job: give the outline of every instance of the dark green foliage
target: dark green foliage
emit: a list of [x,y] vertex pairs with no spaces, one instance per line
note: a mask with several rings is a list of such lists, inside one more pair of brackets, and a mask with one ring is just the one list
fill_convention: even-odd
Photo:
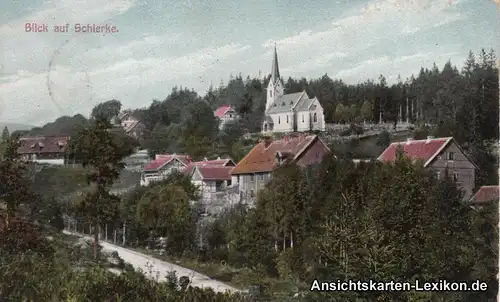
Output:
[[[75,157],[79,158],[84,168],[88,168],[87,173],[87,183],[93,186],[91,191],[87,193],[75,203],[74,208],[78,215],[83,217],[94,226],[94,234],[95,245],[97,245],[99,228],[109,223],[116,221],[119,216],[119,209],[120,199],[116,196],[109,193],[110,188],[117,179],[123,166],[121,162],[123,158],[130,153],[130,149],[124,148],[123,142],[117,135],[109,131],[111,127],[110,122],[104,117],[98,116],[92,126],[81,131],[74,140]],[[98,252],[95,247],[95,258],[98,259]]]
[[111,101],[104,102],[97,105],[92,109],[91,116],[94,119],[102,118],[107,120],[110,121],[113,117],[117,116],[120,111],[122,106],[120,101],[116,100],[109,100]]
[[17,138],[10,138],[2,143],[3,147],[1,151],[0,168],[0,201],[6,208],[5,222],[8,228],[11,216],[12,218],[19,208],[20,205],[30,203],[33,199],[33,195],[29,192],[28,183],[26,176],[26,165],[19,157],[17,153],[17,149],[19,145]]

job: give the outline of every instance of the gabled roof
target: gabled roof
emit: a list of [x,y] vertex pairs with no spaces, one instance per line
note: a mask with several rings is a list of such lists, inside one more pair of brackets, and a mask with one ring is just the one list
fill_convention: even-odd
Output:
[[156,155],[155,159],[146,164],[144,168],[144,171],[152,172],[161,169],[161,168],[174,160],[178,160],[181,164],[185,166],[189,164],[191,160],[190,161],[190,157],[187,155],[168,154],[162,155],[164,154],[160,154]]
[[295,161],[299,159],[307,149],[310,146],[317,140],[322,140],[316,135],[308,135],[300,134],[294,137],[287,137],[280,140],[270,141],[267,146],[265,140],[257,144],[236,166],[231,173],[233,174],[242,174],[264,172],[272,172],[276,167],[276,155],[280,153],[285,156],[287,161]]
[[38,137],[22,137],[19,139],[20,145],[16,151],[20,154],[47,153],[60,153],[65,152],[67,146],[69,141],[70,137],[66,136],[40,136]]
[[288,112],[292,112],[295,107],[295,106],[301,99],[304,94],[307,99],[309,98],[305,92],[305,91],[301,92],[288,94],[286,94],[276,99],[266,112],[266,114],[277,113]]
[[120,112],[117,116],[118,120],[120,120],[120,121],[124,118],[130,114],[126,112]]
[[198,172],[202,179],[203,180],[230,180],[231,178],[231,171],[235,168],[231,166],[195,166],[193,172],[191,173],[195,173]]
[[405,156],[417,160],[422,160],[424,163],[424,167],[426,167],[435,160],[441,152],[453,142],[457,145],[459,149],[469,160],[473,164],[477,167],[477,166],[467,155],[456,142],[453,137],[445,137],[443,138],[432,138],[420,140],[409,140],[405,142],[399,142],[391,143],[377,159],[383,162],[392,162],[396,160],[398,146],[402,147]]
[[223,167],[230,166],[234,168],[235,164],[232,159],[223,159],[217,158],[219,159],[210,160],[206,159],[202,161],[192,162],[187,165],[184,170],[184,173],[189,174],[191,174],[195,167],[200,166],[208,166]]
[[474,195],[470,200],[470,203],[476,204],[489,202],[492,201],[498,201],[500,196],[499,191],[499,185],[491,185],[487,186],[482,186]]
[[216,117],[220,117],[227,113],[230,109],[231,110],[235,111],[234,110],[231,106],[227,105],[223,105],[217,109],[214,113],[214,114]]

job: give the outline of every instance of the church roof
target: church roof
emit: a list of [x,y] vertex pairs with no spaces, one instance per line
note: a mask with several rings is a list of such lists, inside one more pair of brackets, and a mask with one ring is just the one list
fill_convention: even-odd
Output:
[[299,93],[286,94],[276,99],[267,112],[268,113],[277,113],[290,112],[293,110],[292,109],[299,99],[303,92],[299,92]]
[[311,106],[315,99],[316,98],[312,99],[307,98],[309,99],[301,99],[295,108],[295,111],[309,111],[309,107]]
[[288,94],[282,96],[275,100],[271,106],[265,114],[282,113],[296,111],[304,111],[308,110],[309,106],[314,102],[314,99],[309,99],[306,93],[305,98],[301,98],[304,92],[300,92],[296,93]]

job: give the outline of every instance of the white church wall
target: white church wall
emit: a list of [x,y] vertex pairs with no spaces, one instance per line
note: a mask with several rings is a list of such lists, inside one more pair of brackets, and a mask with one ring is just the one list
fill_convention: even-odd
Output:
[[310,130],[310,112],[308,111],[301,111],[297,113],[298,119],[297,131],[301,132]]
[[[290,113],[281,113],[277,114],[272,114],[271,116],[273,120],[274,124],[274,127],[273,132],[293,132],[293,115]],[[288,124],[287,121],[287,115],[288,117]]]

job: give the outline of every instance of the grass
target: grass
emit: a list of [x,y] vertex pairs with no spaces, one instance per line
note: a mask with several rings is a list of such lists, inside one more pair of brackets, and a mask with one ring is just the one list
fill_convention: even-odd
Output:
[[290,293],[300,289],[309,287],[304,284],[298,285],[293,282],[262,275],[251,269],[247,268],[235,268],[221,262],[203,262],[195,259],[184,257],[176,257],[169,255],[161,255],[156,252],[142,248],[133,248],[135,251],[152,256],[157,259],[172,263],[177,265],[197,272],[205,275],[210,278],[227,284],[239,290],[246,290],[258,283],[266,284],[270,292],[271,292],[276,296],[290,296]]

